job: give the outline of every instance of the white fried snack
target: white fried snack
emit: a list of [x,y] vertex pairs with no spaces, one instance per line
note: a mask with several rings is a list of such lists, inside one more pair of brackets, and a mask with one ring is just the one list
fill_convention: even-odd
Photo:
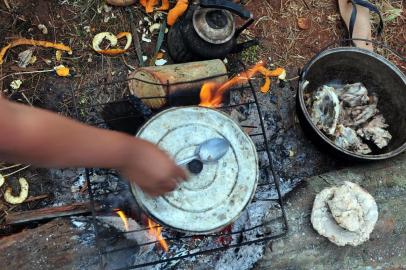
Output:
[[372,232],[378,218],[378,210],[377,205],[373,197],[366,191],[356,184],[346,181],[342,186],[336,187],[336,186],[324,189],[317,195],[315,199],[311,216],[311,221],[314,228],[318,233],[326,237],[332,242],[339,246],[351,245],[355,246],[359,245],[368,240],[371,232]]

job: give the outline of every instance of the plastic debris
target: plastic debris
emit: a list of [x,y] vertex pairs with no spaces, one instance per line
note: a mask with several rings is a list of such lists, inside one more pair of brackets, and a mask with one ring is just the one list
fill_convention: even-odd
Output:
[[155,61],[155,65],[157,66],[161,66],[166,64],[167,62],[167,60],[163,59],[159,59]]

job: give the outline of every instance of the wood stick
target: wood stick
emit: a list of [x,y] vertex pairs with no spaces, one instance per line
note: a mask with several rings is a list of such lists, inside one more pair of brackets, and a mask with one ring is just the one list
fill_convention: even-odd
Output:
[[51,207],[39,209],[20,212],[9,213],[6,217],[6,223],[7,225],[27,223],[35,221],[38,221],[60,217],[76,215],[82,214],[86,214],[91,213],[90,202],[83,203],[74,203],[74,204],[55,207]]
[[35,196],[31,196],[26,199],[23,203],[35,201],[44,199],[49,197],[49,194],[45,194],[43,195]]

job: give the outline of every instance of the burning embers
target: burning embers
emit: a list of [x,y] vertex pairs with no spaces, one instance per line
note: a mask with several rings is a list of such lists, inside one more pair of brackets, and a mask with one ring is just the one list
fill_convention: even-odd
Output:
[[[147,224],[148,234],[152,236],[159,244],[162,249],[166,252],[168,252],[169,248],[169,247],[162,235],[162,227],[149,218],[148,217],[146,222]],[[116,214],[120,217],[123,223],[123,226],[126,232],[129,232],[130,230],[128,219],[124,212],[125,211],[123,211],[119,209],[115,209]]]
[[199,106],[206,107],[217,107],[221,104],[223,99],[223,95],[232,87],[238,84],[241,84],[246,82],[256,75],[258,73],[262,74],[265,78],[265,82],[263,86],[261,86],[261,92],[266,93],[269,91],[271,82],[271,77],[277,77],[280,79],[284,79],[286,75],[286,71],[282,68],[277,68],[274,70],[269,70],[264,67],[265,62],[261,61],[255,65],[247,70],[241,73],[224,83],[209,82],[204,84],[201,89],[200,96],[200,102]]

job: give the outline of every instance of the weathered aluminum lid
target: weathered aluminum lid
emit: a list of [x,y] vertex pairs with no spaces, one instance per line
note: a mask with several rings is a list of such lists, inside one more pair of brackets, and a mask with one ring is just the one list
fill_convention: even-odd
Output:
[[223,9],[203,8],[198,8],[193,15],[193,25],[195,30],[202,39],[210,43],[217,44],[222,44],[227,42],[233,38],[235,31],[235,27],[233,15],[228,11]]
[[[153,198],[141,191],[136,185],[132,186],[134,196],[142,208],[154,219],[161,224],[171,227],[177,230],[198,233],[207,233],[219,230],[236,220],[242,211],[250,201],[255,193],[258,177],[258,159],[255,146],[250,137],[243,132],[240,127],[225,114],[212,109],[200,107],[184,107],[182,108],[171,108],[156,115],[145,124],[138,133],[139,137],[156,144],[162,149],[166,151],[176,160],[181,160],[193,155],[198,145],[211,138],[226,138],[230,143],[230,148],[224,157],[214,164],[204,164],[203,170],[197,175],[192,175],[188,181],[181,184],[178,189],[164,196]],[[159,164],[156,164],[158,170]]]

